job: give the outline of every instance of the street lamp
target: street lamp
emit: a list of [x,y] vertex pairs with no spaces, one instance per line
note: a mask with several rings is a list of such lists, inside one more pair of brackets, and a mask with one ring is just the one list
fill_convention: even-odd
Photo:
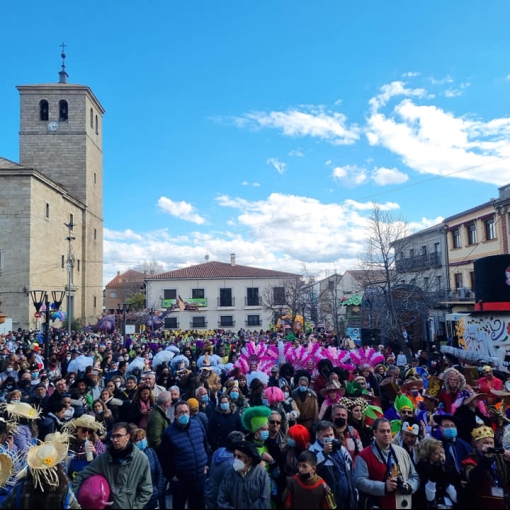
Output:
[[[49,370],[49,350],[50,310],[50,304],[48,294],[48,292],[43,290],[32,290],[30,292],[31,298],[36,309],[36,317],[40,317],[40,311],[44,303],[45,307],[44,347],[45,368]],[[51,291],[52,298],[55,311],[58,311],[62,303],[65,291]]]
[[129,310],[130,304],[128,303],[121,303],[123,304],[118,303],[117,313],[118,312],[119,313],[123,312],[123,325],[122,334],[125,340],[126,332],[126,311]]
[[153,307],[149,308],[150,320],[150,326],[151,336],[154,330],[153,316],[154,316],[155,309],[156,308]]
[[68,224],[64,223],[65,226],[68,227],[68,235],[65,239],[68,243],[68,257],[66,267],[68,273],[67,302],[67,307],[68,335],[70,338],[72,331],[72,316],[71,303],[72,299],[71,294],[71,290],[72,270],[73,266],[71,244],[76,238],[71,235],[71,231],[72,231],[75,225],[71,220]]

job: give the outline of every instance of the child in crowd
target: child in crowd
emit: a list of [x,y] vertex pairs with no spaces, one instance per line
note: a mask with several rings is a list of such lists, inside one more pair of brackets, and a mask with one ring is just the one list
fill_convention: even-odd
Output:
[[298,458],[298,474],[288,479],[287,486],[283,499],[285,509],[335,509],[336,505],[334,496],[331,490],[324,480],[316,474],[317,466],[317,457],[314,452],[307,450],[301,453]]

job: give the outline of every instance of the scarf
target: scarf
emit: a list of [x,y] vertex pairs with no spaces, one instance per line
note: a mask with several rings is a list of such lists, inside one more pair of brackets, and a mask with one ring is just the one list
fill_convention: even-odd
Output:
[[129,442],[125,449],[119,450],[115,449],[111,444],[107,449],[108,453],[109,453],[114,461],[122,462],[123,461],[130,455],[132,454],[134,445],[130,442]]
[[[139,428],[141,428],[145,430],[147,425],[148,419],[148,414],[144,415],[143,414],[139,421]],[[139,402],[140,407],[140,411],[144,410],[145,409],[150,410],[151,406],[151,404],[150,399],[145,402],[141,400]]]

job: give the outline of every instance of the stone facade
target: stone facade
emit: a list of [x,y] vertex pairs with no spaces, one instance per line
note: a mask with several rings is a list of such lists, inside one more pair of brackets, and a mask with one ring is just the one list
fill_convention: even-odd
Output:
[[[102,117],[104,110],[89,87],[64,83],[20,86],[20,164],[0,158],[0,255],[0,295],[4,302],[3,311],[13,318],[13,327],[34,328],[38,325],[33,317],[35,311],[29,294],[29,290],[66,290],[68,283],[67,263],[69,244],[66,239],[69,233],[66,223],[74,223],[72,238],[71,303],[72,317],[82,319],[86,323],[95,323],[102,310],[103,243],[102,170]],[[66,105],[67,121],[62,117],[61,104]],[[42,106],[47,102],[47,118],[41,114]],[[60,309],[68,311],[67,295]],[[49,124],[52,120],[57,122],[57,129],[51,130]]]

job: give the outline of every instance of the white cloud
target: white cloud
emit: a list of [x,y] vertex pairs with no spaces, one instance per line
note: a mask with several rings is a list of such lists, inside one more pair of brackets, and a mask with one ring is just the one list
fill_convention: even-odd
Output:
[[[447,176],[453,174],[456,178],[471,179],[498,185],[507,184],[510,170],[510,118],[506,117],[492,120],[486,122],[466,116],[459,117],[436,106],[415,104],[408,96],[387,112],[381,111],[386,104],[380,97],[385,98],[403,88],[389,85],[383,88],[383,93],[370,100],[372,110],[367,120],[366,135],[370,144],[384,147],[400,157],[407,166],[421,173]],[[421,98],[429,97],[424,93],[404,94]],[[465,83],[464,88],[470,85]]]
[[268,158],[266,162],[266,163],[271,165],[276,169],[279,174],[283,174],[285,171],[287,164],[278,160],[277,158]]
[[346,165],[340,168],[340,166],[333,168],[331,175],[332,175],[333,179],[339,181],[343,184],[350,187],[358,186],[366,182],[368,178],[366,169],[359,167],[356,165]]
[[305,154],[300,150],[298,148],[297,150],[293,150],[288,153],[289,156],[296,157],[304,157]]
[[285,136],[296,137],[310,136],[324,140],[336,145],[354,144],[359,138],[360,129],[355,125],[348,126],[346,116],[340,113],[328,111],[321,106],[316,107],[308,106],[302,108],[303,112],[297,109],[290,109],[284,112],[275,111],[267,112],[257,112],[247,113],[243,117],[235,119],[237,127],[251,127],[257,129],[267,128],[280,129]]
[[439,79],[436,79],[432,77],[431,80],[432,84],[440,84],[453,83],[454,80],[451,78],[452,77],[448,75],[444,77]]
[[257,182],[255,182],[251,183],[247,181],[243,181],[241,184],[244,186],[247,186],[260,187],[260,184]]
[[332,160],[327,160],[326,162],[325,160],[325,165],[328,166],[330,166],[332,164]]
[[191,222],[197,224],[205,224],[205,219],[196,213],[195,207],[187,202],[183,201],[174,201],[166,197],[160,197],[158,201],[158,206],[160,211],[185,221]]
[[425,89],[421,88],[411,89],[405,87],[405,82],[399,81],[395,81],[381,87],[381,92],[377,95],[369,100],[369,104],[371,105],[373,111],[377,111],[381,107],[386,105],[392,97],[399,96],[434,97],[429,95]]
[[377,185],[382,186],[390,185],[395,184],[401,184],[407,181],[409,178],[407,174],[401,172],[395,168],[388,168],[380,167],[373,170],[371,178]]
[[510,81],[510,74],[508,75],[507,75],[505,79],[508,81]]
[[449,89],[445,90],[445,96],[448,97],[457,97],[462,95],[465,89],[469,87],[471,83],[467,82],[465,82],[460,84],[458,88]]
[[421,73],[417,72],[410,71],[403,74],[402,77],[415,77],[419,75]]

